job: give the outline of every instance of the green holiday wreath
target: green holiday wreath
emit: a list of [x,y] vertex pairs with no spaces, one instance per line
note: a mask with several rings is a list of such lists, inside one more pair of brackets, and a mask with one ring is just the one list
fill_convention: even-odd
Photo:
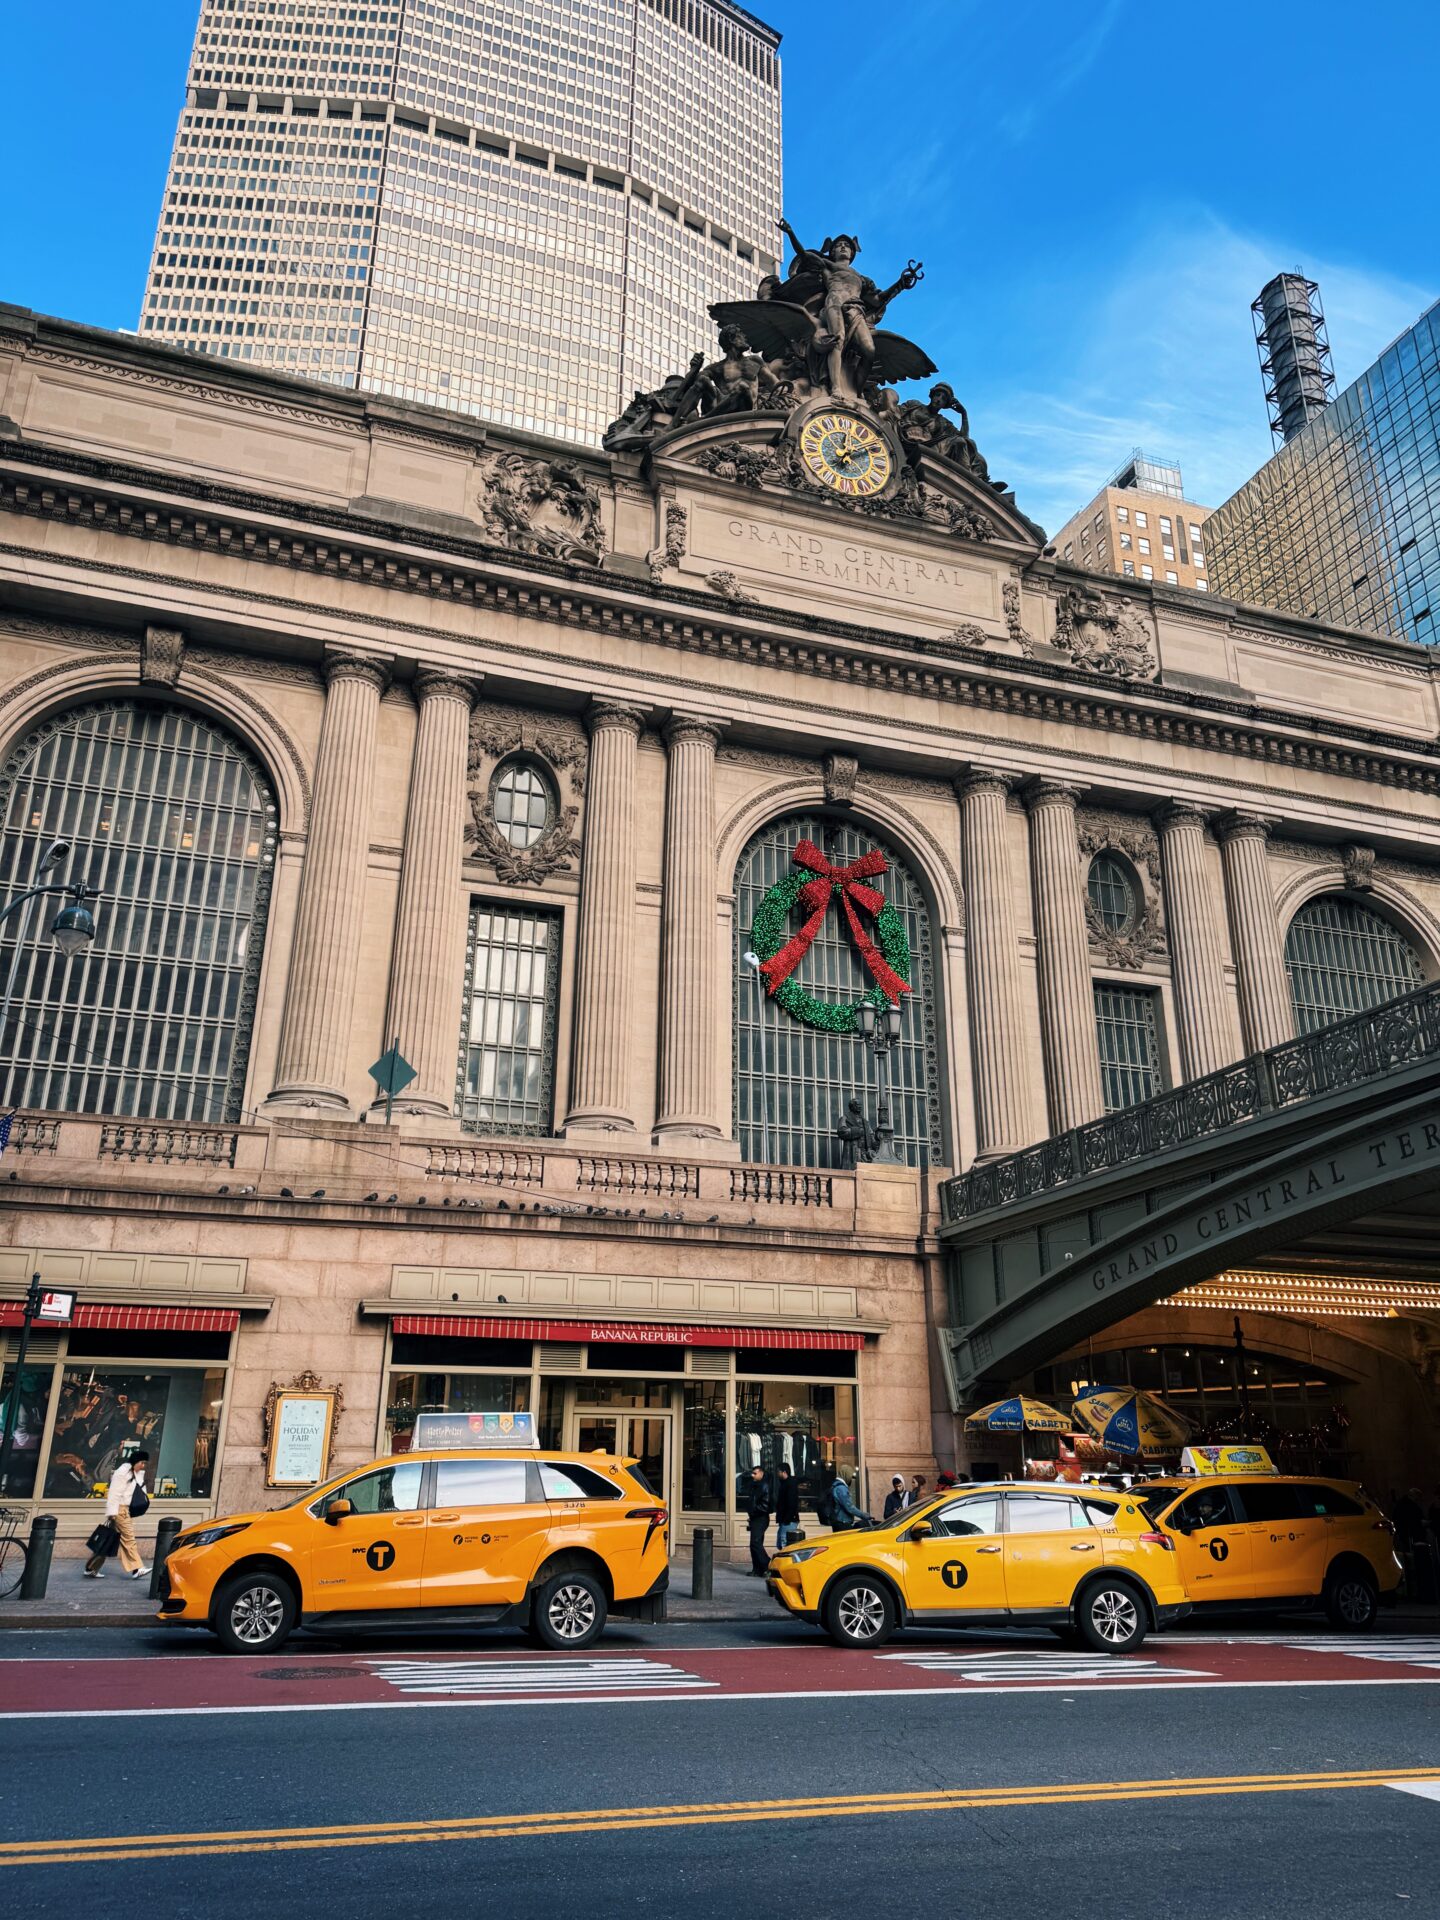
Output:
[[[832,892],[839,892],[855,941],[876,982],[863,997],[880,1009],[908,990],[911,955],[903,916],[883,895],[859,882],[886,870],[886,859],[877,849],[845,868],[835,869],[810,841],[802,841],[795,850],[796,869],[768,890],[755,913],[750,941],[773,997],[795,1019],[825,1033],[856,1033],[856,1005],[823,1001],[803,988],[793,972],[822,925]],[[792,935],[788,926],[791,913],[803,895],[811,913],[806,925]],[[857,907],[873,916],[876,937],[873,941],[860,923]]]

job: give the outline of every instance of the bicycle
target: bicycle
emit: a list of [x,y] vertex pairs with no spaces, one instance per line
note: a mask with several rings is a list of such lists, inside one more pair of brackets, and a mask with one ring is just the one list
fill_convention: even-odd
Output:
[[18,1531],[25,1516],[21,1509],[0,1507],[0,1599],[6,1599],[19,1590],[25,1572],[28,1556],[28,1544]]

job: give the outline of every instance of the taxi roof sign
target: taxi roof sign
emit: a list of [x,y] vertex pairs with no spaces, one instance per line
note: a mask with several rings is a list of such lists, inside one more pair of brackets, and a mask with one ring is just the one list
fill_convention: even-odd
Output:
[[1230,1445],[1189,1447],[1183,1450],[1181,1458],[1182,1473],[1211,1477],[1235,1473],[1275,1474],[1278,1470],[1265,1449],[1257,1446]]
[[466,1413],[424,1412],[417,1415],[411,1441],[411,1450],[435,1450],[458,1449],[478,1446],[532,1448],[539,1446],[533,1415],[528,1412],[500,1412]]

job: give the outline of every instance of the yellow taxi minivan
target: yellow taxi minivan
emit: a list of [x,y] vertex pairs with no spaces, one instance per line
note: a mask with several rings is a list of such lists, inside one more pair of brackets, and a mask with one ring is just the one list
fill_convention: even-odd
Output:
[[543,1646],[574,1652],[593,1644],[611,1616],[653,1623],[664,1619],[668,1582],[669,1516],[636,1461],[599,1454],[509,1447],[420,1450],[382,1458],[306,1493],[280,1509],[227,1516],[179,1534],[162,1572],[160,1619],[170,1624],[209,1628],[228,1652],[263,1653],[278,1647],[297,1626],[328,1631],[394,1627],[520,1624]]
[[1181,1578],[1197,1613],[1323,1610],[1336,1629],[1358,1632],[1373,1628],[1381,1603],[1395,1598],[1403,1570],[1394,1549],[1393,1527],[1357,1482],[1276,1474],[1272,1471],[1154,1479],[1132,1489],[1156,1527],[1174,1539]]
[[1137,1649],[1149,1632],[1183,1617],[1189,1610],[1173,1540],[1159,1530],[1138,1500],[1124,1492],[1005,1483],[958,1487],[884,1523],[824,1536],[771,1558],[767,1589],[790,1616],[820,1624],[840,1647],[873,1649],[905,1626],[1047,1626],[1095,1651],[1119,1654]]

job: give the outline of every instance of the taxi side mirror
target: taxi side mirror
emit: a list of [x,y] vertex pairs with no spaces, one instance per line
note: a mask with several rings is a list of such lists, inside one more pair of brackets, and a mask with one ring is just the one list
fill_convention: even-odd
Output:
[[917,1520],[909,1529],[907,1537],[912,1541],[917,1541],[933,1535],[934,1530],[932,1524],[928,1519]]
[[1171,1530],[1187,1536],[1191,1534],[1193,1530],[1192,1524],[1188,1519],[1176,1516],[1171,1518],[1168,1523]]
[[332,1502],[327,1508],[324,1517],[327,1524],[334,1525],[344,1518],[351,1516],[354,1512],[353,1504],[348,1499],[341,1499]]

